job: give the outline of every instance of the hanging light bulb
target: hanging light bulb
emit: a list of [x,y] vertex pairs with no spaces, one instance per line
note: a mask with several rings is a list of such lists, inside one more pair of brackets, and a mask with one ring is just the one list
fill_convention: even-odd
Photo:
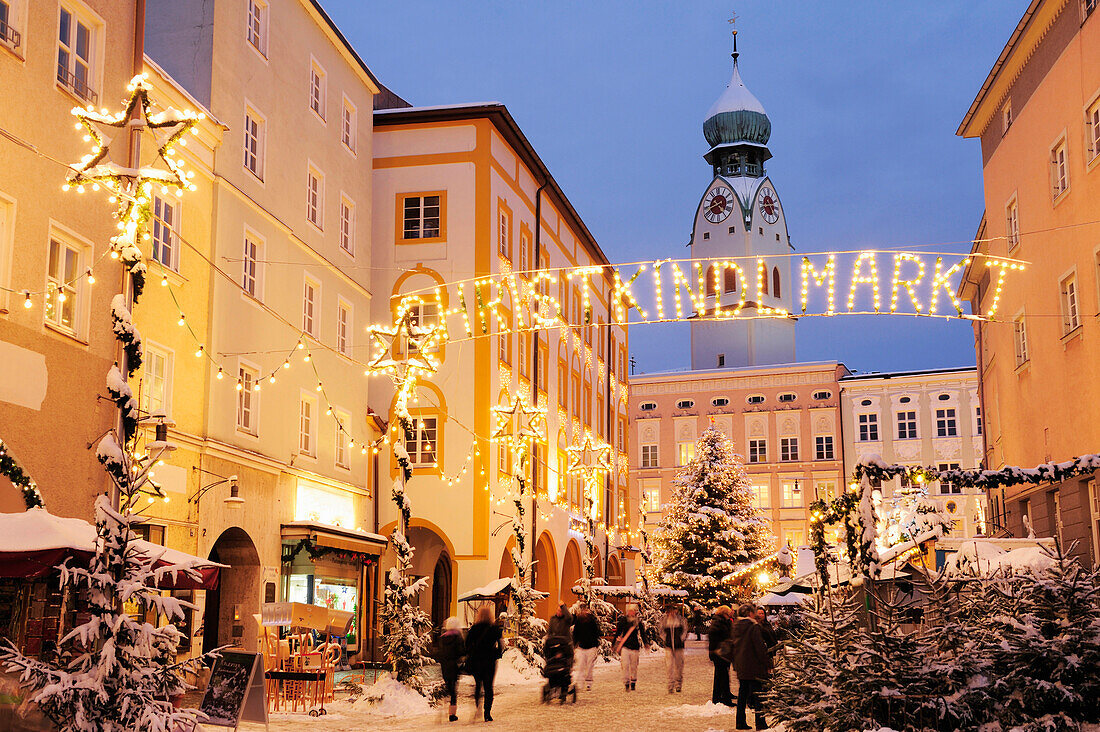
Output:
[[224,373],[223,368],[219,366],[218,370],[216,374],[216,378],[221,381],[224,377]]
[[166,275],[162,277],[161,284],[162,287],[166,287],[170,284]]
[[283,366],[284,369],[289,369],[291,364],[290,363],[289,359],[288,359],[284,361]]
[[178,319],[177,324],[181,327],[185,325],[185,316],[181,313]]
[[241,378],[239,378],[236,385],[236,390],[239,391],[243,391],[243,382]]
[[87,281],[89,285],[95,285],[95,278],[90,267],[86,271]]
[[196,357],[202,357],[204,354],[204,346],[200,345],[196,351],[195,354]]
[[317,392],[321,392],[323,390],[323,386],[320,380],[317,384],[316,389]]
[[25,299],[23,304],[24,308],[29,309],[33,306],[32,300],[31,299],[31,295],[29,291],[24,291]]

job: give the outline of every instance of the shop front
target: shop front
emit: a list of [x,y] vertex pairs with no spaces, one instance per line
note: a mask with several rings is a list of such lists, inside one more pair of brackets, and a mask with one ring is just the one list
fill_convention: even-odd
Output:
[[314,605],[352,613],[353,618],[349,632],[342,642],[346,644],[346,657],[373,661],[377,654],[377,642],[371,629],[375,627],[376,608],[374,600],[379,582],[379,559],[387,544],[385,537],[372,533],[309,521],[295,521],[281,526],[282,550],[282,597],[284,601]]

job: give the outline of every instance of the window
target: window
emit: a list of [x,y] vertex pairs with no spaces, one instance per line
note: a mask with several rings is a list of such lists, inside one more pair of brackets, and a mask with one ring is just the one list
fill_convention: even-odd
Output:
[[501,256],[507,259],[511,259],[511,238],[510,215],[506,210],[502,209],[499,211],[498,224],[498,251]]
[[316,328],[316,317],[318,293],[319,285],[313,281],[308,279],[304,281],[303,290],[303,305],[302,330],[313,337],[317,337]]
[[1064,137],[1051,149],[1050,164],[1050,172],[1052,191],[1052,198],[1056,199],[1068,190],[1068,173],[1066,143]]
[[828,501],[837,498],[836,481],[830,480],[824,481],[817,481],[816,485],[818,498]]
[[[781,298],[781,282],[779,270],[775,267],[772,272],[772,279],[773,283],[772,292],[773,296],[777,298]],[[777,241],[778,239],[778,233],[777,235]]]
[[749,395],[746,400],[748,404],[760,404],[765,401],[765,397],[762,395]]
[[1018,201],[1015,196],[1006,207],[1006,237],[1008,248],[1010,251],[1019,245],[1019,237],[1020,239],[1019,226]]
[[821,390],[815,391],[812,395],[812,399],[820,401],[831,399],[832,395],[831,391],[827,390]]
[[783,393],[778,396],[778,401],[783,402],[792,402],[797,399],[797,395],[794,393]]
[[251,109],[246,109],[244,124],[244,167],[257,178],[262,181],[264,173],[265,120],[256,112]]
[[82,311],[84,287],[84,253],[83,248],[51,237],[49,248],[47,291],[45,301],[45,315],[47,322],[72,334],[77,334],[80,330],[78,320]]
[[167,351],[147,344],[142,362],[141,409],[147,414],[169,414],[170,410],[171,384],[171,369],[172,363],[171,354]]
[[952,437],[957,436],[957,425],[956,410],[953,408],[936,409],[936,421],[937,437]]
[[346,355],[350,355],[351,345],[351,331],[352,315],[351,306],[342,301],[338,305],[336,330],[337,336],[337,348],[340,353]]
[[678,444],[678,449],[679,465],[683,466],[691,462],[695,455],[695,442],[682,442]]
[[252,297],[260,298],[260,272],[258,263],[262,250],[262,243],[252,235],[246,233],[244,240],[242,264],[242,289]]
[[57,74],[57,81],[81,100],[94,105],[97,101],[97,94],[90,86],[93,74],[92,59],[94,37],[92,25],[86,18],[81,17],[72,9],[63,6],[60,10]]
[[266,56],[267,43],[268,11],[267,3],[260,0],[248,0],[247,30],[246,35],[248,42],[262,55]]
[[179,261],[178,240],[177,235],[179,224],[179,204],[170,202],[159,196],[154,196],[152,242],[152,249],[153,259],[173,271],[178,271]]
[[1088,153],[1090,162],[1096,159],[1100,154],[1100,98],[1090,106],[1086,112],[1086,138],[1088,142]]
[[815,460],[831,460],[835,459],[833,435],[820,435],[815,437]]
[[[426,302],[422,301],[411,305],[408,309],[410,317],[410,324],[414,327],[428,328],[436,326],[439,322],[439,306],[437,302]],[[406,335],[404,346],[407,353],[415,352],[417,349],[413,342],[408,340]],[[436,348],[431,346],[427,352],[435,352]]]
[[355,206],[349,199],[342,197],[340,207],[340,229],[339,236],[340,248],[349,255],[354,256],[354,244]]
[[936,396],[939,401],[949,401],[951,397],[950,394],[944,393],[942,393]]
[[654,468],[658,467],[658,448],[657,444],[643,444],[641,447],[641,468]]
[[307,172],[307,220],[319,229],[323,229],[323,175],[310,165]]
[[751,502],[755,509],[767,509],[770,505],[770,486],[766,483],[755,483],[750,486],[751,494]]
[[802,530],[797,530],[789,529],[784,531],[785,539],[785,544],[793,548],[797,549],[805,546],[804,533]]
[[639,411],[651,411],[657,409],[657,404],[653,402],[644,402],[639,405]]
[[1025,317],[1022,312],[1013,319],[1016,366],[1026,363],[1029,359],[1028,344]]
[[315,398],[303,396],[300,401],[299,440],[299,453],[310,456],[316,456],[316,437],[317,403]]
[[861,406],[871,406],[873,402],[869,399],[865,399],[860,402]]
[[676,405],[678,409],[689,409],[694,407],[694,401],[689,399],[688,399],[678,401]]
[[917,439],[917,420],[916,411],[902,411],[897,413],[897,421],[898,439]]
[[879,441],[878,418],[877,414],[865,414],[858,415],[858,419],[859,441],[863,442],[870,441]]
[[729,403],[729,399],[721,397],[712,399],[712,405],[716,407],[726,407]]
[[749,439],[749,463],[762,463],[767,462],[767,445],[765,439]]
[[983,435],[983,428],[982,411],[980,406],[975,408],[975,434],[979,436]]
[[781,481],[781,508],[788,508],[799,507],[803,505],[803,493],[801,481],[797,479],[786,479]]
[[520,261],[519,270],[523,273],[528,273],[531,268],[531,256],[529,236],[526,231],[522,231],[520,237]]
[[905,404],[909,404],[911,401],[911,397],[907,396],[903,396],[898,399],[899,403]]
[[1002,134],[1006,133],[1011,125],[1013,120],[1013,115],[1011,103],[1011,100],[1007,100],[1002,110]]
[[1060,284],[1060,297],[1063,322],[1063,334],[1067,334],[1080,326],[1075,276],[1071,274],[1062,280]]
[[506,364],[511,364],[512,360],[512,338],[510,330],[503,330],[498,336],[499,360]]
[[334,412],[335,418],[334,422],[335,438],[335,464],[339,467],[350,468],[351,439],[349,434],[346,430],[351,423],[350,417],[347,413],[341,412]]
[[324,122],[326,115],[326,92],[327,88],[326,75],[323,69],[313,60],[310,67],[309,104],[312,111]]
[[[941,494],[958,494],[962,493],[962,487],[950,481],[941,480],[939,483]],[[939,463],[937,467],[940,471],[953,470],[960,470],[960,464],[956,462],[954,463]]]
[[15,17],[17,10],[12,8],[11,3],[7,0],[0,0],[0,42],[14,49],[18,48],[21,44],[21,34],[17,28],[18,23]]
[[407,240],[424,239],[433,239],[441,237],[441,195],[408,196],[404,197],[403,232],[403,239]]
[[341,142],[353,155],[356,151],[357,137],[357,109],[345,96],[343,103],[341,121]]
[[429,467],[434,467],[436,462],[437,422],[437,417],[415,417],[410,420],[411,423],[405,434],[405,447],[409,455],[410,466]]
[[517,334],[518,364],[520,375],[526,378],[530,376],[529,370],[530,352],[530,333],[522,333]]
[[717,367],[722,369],[725,365],[725,354],[717,354]]
[[785,437],[780,439],[780,449],[781,447],[780,458],[781,461],[799,461],[799,446],[797,437]]
[[661,510],[660,505],[660,487],[646,487],[644,490],[644,499],[647,512],[658,512]]
[[257,370],[241,365],[238,374],[238,389],[237,426],[239,430],[252,434],[256,434],[258,421],[257,417],[259,393],[254,388],[259,377]]

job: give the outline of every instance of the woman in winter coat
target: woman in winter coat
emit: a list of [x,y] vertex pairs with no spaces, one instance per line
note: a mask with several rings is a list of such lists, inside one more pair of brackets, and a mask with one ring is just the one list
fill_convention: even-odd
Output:
[[632,604],[627,607],[626,615],[619,618],[616,625],[615,647],[620,655],[625,691],[635,691],[642,636],[643,638],[644,628],[638,615],[637,606]]
[[772,660],[760,626],[755,617],[755,606],[746,603],[739,609],[737,622],[732,626],[731,637],[733,649],[732,663],[739,681],[739,689],[736,721],[737,729],[749,729],[746,716],[746,707],[753,707],[757,730],[768,728],[760,706],[759,694],[772,669]]
[[452,616],[445,621],[443,633],[440,637],[436,659],[439,663],[446,692],[450,696],[449,718],[451,722],[457,721],[457,683],[463,656],[465,655],[465,646],[462,634],[460,622],[457,617]]
[[723,605],[716,609],[708,631],[708,655],[714,666],[714,676],[711,703],[729,706],[733,704],[729,678],[730,660],[723,655],[723,646],[728,644],[730,638],[731,628],[730,617],[733,611],[730,607]]
[[495,609],[491,604],[485,604],[478,611],[477,620],[468,631],[466,642],[467,665],[475,681],[475,703],[479,705],[483,688],[485,697],[484,721],[492,721],[491,711],[493,700],[493,684],[498,660],[501,656],[502,630],[495,617]]
[[578,686],[583,676],[586,686],[586,690],[591,690],[593,679],[593,671],[595,662],[599,649],[602,634],[599,621],[592,610],[586,603],[582,603],[575,618],[572,633],[575,649],[576,677],[575,682]]

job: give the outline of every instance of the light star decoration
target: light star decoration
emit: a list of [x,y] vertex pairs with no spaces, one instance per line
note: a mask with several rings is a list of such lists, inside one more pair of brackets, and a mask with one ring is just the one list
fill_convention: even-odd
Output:
[[596,474],[601,471],[607,471],[611,469],[611,455],[612,447],[608,444],[598,442],[593,440],[590,434],[586,433],[583,442],[579,445],[567,447],[566,451],[569,462],[566,471],[569,475],[583,475],[585,500],[591,503],[589,513],[595,513],[595,498],[593,491],[596,481]]
[[518,442],[521,446],[532,440],[541,439],[546,413],[546,408],[532,405],[521,395],[512,395],[510,402],[492,407],[496,423],[492,439],[506,441],[515,447]]
[[[132,78],[127,87],[130,94],[123,111],[112,114],[103,109],[98,112],[90,105],[85,108],[73,108],[72,113],[78,118],[77,129],[84,128],[87,132],[85,140],[94,143],[91,152],[78,163],[70,166],[73,171],[63,189],[74,187],[81,193],[88,184],[96,191],[101,185],[113,193],[112,202],[118,201],[119,234],[111,239],[112,256],[119,258],[129,269],[134,279],[134,302],[139,298],[144,285],[145,268],[138,245],[139,238],[148,238],[147,225],[153,215],[151,204],[154,185],[160,186],[163,195],[173,191],[179,197],[186,190],[197,190],[191,181],[195,173],[183,170],[185,162],[172,156],[176,144],[186,146],[185,135],[189,132],[197,134],[196,124],[206,115],[191,111],[180,111],[170,108],[160,112],[151,112],[152,106],[149,96],[148,75],[143,73]],[[107,160],[112,140],[101,132],[96,126],[126,131],[166,133],[167,137],[158,141],[156,156],[151,165],[135,167],[126,166]]]
[[419,324],[419,314],[413,308],[423,302],[419,297],[402,299],[391,326],[370,325],[368,332],[375,350],[368,364],[369,372],[392,374],[399,387],[396,405],[396,414],[401,422],[407,422],[409,418],[407,403],[414,392],[419,376],[432,374],[439,368],[440,362],[433,352],[447,336],[445,324],[441,322],[430,326]]

